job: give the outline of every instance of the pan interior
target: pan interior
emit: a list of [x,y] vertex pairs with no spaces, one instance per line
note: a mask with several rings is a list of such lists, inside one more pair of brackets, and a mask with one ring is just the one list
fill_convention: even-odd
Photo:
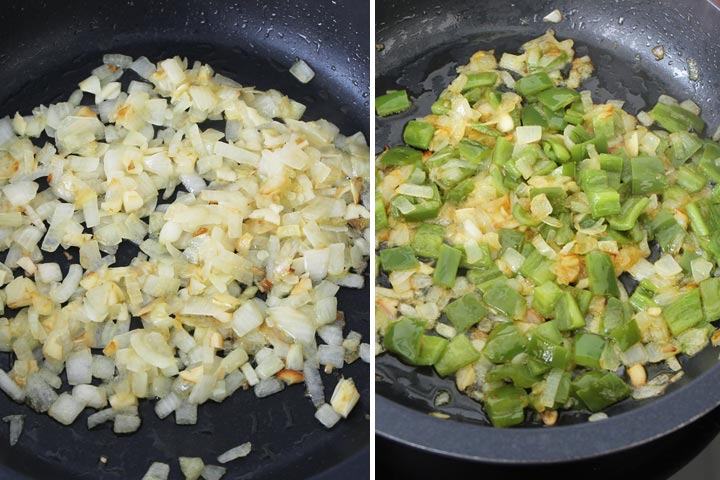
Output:
[[[79,1],[66,5],[75,15],[67,19],[58,11],[56,32],[43,23],[45,2],[27,1],[22,13],[17,5],[0,13],[3,23],[9,25],[6,37],[0,41],[0,116],[29,113],[34,106],[65,100],[92,69],[101,64],[103,53],[124,53],[134,57],[146,55],[152,62],[176,55],[210,64],[215,70],[239,82],[263,89],[276,89],[307,106],[306,119],[325,118],[339,126],[343,134],[368,133],[367,90],[367,52],[366,7],[347,8],[344,13],[329,0],[310,7],[294,1],[293,8],[309,13],[307,18],[284,22],[278,6],[268,6],[261,2],[246,2],[239,6],[231,2],[132,2],[111,6]],[[341,371],[344,376],[354,378],[362,398],[352,415],[329,432],[314,418],[315,409],[299,384],[266,399],[257,399],[252,391],[240,392],[220,404],[210,402],[198,408],[198,425],[176,426],[172,417],[160,421],[153,411],[153,402],[140,402],[143,425],[137,434],[117,437],[107,426],[88,431],[84,423],[91,412],[86,410],[70,428],[0,396],[0,412],[27,415],[20,443],[14,448],[0,447],[0,463],[31,478],[92,478],[115,479],[140,478],[154,460],[170,464],[173,472],[178,473],[177,456],[201,456],[206,463],[215,463],[218,454],[247,441],[253,442],[253,454],[229,466],[229,478],[268,478],[289,472],[304,479],[333,468],[350,457],[364,465],[367,457],[358,457],[358,452],[367,452],[369,441],[369,384],[368,365],[359,360]],[[367,340],[369,332],[369,290],[340,289],[338,307],[344,312],[348,330],[356,330]],[[308,85],[301,84],[286,71],[296,58],[304,58],[317,70],[317,77]],[[328,400],[340,372],[323,376]],[[35,37],[21,31],[36,14]],[[10,355],[1,354],[0,369],[9,367]],[[7,438],[8,424],[0,423],[0,438]],[[139,18],[136,9],[141,5],[146,10]],[[126,85],[133,73],[128,71],[124,77]],[[124,256],[134,255],[129,246]],[[107,458],[106,464],[100,462],[101,455]],[[302,41],[296,31],[308,38]]]
[[[714,94],[720,84],[718,73],[720,48],[712,42],[710,33],[720,18],[719,12],[709,3],[699,2],[691,9],[686,2],[676,7],[669,2],[620,2],[604,1],[581,4],[563,1],[543,2],[520,1],[509,4],[498,1],[478,3],[462,0],[435,7],[429,2],[408,2],[382,3],[378,10],[378,48],[376,64],[376,91],[380,94],[392,89],[406,89],[413,100],[411,109],[400,114],[376,120],[376,155],[385,147],[401,144],[404,125],[410,120],[430,113],[430,106],[440,93],[456,76],[456,67],[465,64],[476,50],[494,50],[498,58],[504,52],[516,53],[524,42],[543,34],[549,28],[554,28],[559,39],[571,38],[575,40],[576,57],[589,54],[595,66],[595,74],[580,87],[591,91],[595,102],[617,99],[625,101],[624,109],[633,114],[652,108],[660,94],[672,95],[681,100],[691,98],[701,106],[707,126],[706,135],[712,135],[720,122],[720,98]],[[453,420],[481,425],[490,425],[479,404],[457,390],[453,381],[441,378],[429,367],[409,367],[390,355],[384,354],[376,359],[376,391],[379,396],[422,413],[442,412],[450,415]],[[668,389],[668,393],[692,384],[692,380],[710,369],[718,369],[718,349],[709,347],[693,358],[681,358],[685,373],[683,378]],[[635,401],[629,399],[605,410],[611,416],[637,409],[654,400]],[[560,415],[560,426],[584,422],[588,414],[565,412]],[[556,25],[542,22],[542,17],[557,7],[566,15],[563,22]],[[434,407],[433,400],[437,394],[444,391],[452,393],[450,403],[440,408]],[[689,80],[688,59],[692,59],[701,67],[698,81]],[[650,50],[657,45],[663,45],[666,53],[662,61],[656,60]],[[717,404],[717,399],[708,399],[708,410]],[[530,421],[526,426],[538,427]]]

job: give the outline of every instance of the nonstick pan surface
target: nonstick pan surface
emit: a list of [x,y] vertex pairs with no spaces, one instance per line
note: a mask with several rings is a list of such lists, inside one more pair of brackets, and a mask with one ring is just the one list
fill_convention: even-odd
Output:
[[[3,2],[0,13],[0,116],[28,113],[33,107],[66,99],[93,68],[101,64],[103,53],[123,53],[137,57],[144,54],[154,62],[175,54],[202,61],[243,84],[276,89],[307,105],[306,119],[325,118],[337,124],[344,134],[369,133],[369,3],[337,0],[245,1],[137,1],[117,2],[24,0]],[[136,435],[117,437],[108,427],[86,430],[87,411],[69,428],[0,396],[1,414],[27,414],[23,433],[17,446],[7,447],[8,424],[0,423],[0,478],[84,479],[139,479],[154,460],[171,464],[171,478],[180,478],[177,456],[200,456],[208,463],[216,463],[217,455],[248,440],[253,443],[253,453],[228,465],[228,479],[281,477],[288,478],[366,476],[369,469],[369,367],[359,360],[341,372],[355,380],[362,398],[349,418],[328,431],[316,421],[312,404],[304,395],[304,387],[296,385],[261,401],[251,391],[238,393],[221,404],[211,402],[200,407],[197,426],[175,426],[172,416],[162,421],[153,413],[152,402],[141,402],[142,427]],[[349,328],[361,332],[366,340],[369,330],[369,294],[367,286],[364,290],[341,289],[338,308],[344,311]],[[304,86],[286,71],[300,57],[316,71],[316,78]],[[323,375],[326,395],[330,395],[339,375]],[[132,246],[123,246],[118,255],[120,265],[135,254]],[[11,356],[1,354],[0,368],[8,369]],[[100,463],[100,456],[107,456],[107,464]]]
[[[413,108],[402,114],[376,120],[376,154],[387,145],[401,144],[404,124],[410,119],[428,114],[433,101],[455,76],[455,67],[467,62],[471,54],[480,49],[515,52],[523,43],[553,28],[560,39],[573,38],[577,55],[590,54],[596,67],[595,76],[583,84],[597,102],[615,98],[626,100],[626,109],[634,114],[653,106],[661,92],[682,99],[693,98],[701,107],[711,135],[720,123],[720,45],[716,42],[720,32],[720,11],[707,1],[599,1],[591,2],[518,0],[513,2],[494,0],[479,2],[464,0],[444,2],[399,0],[379,2],[377,9],[376,89],[379,94],[392,89],[406,88],[413,99]],[[436,453],[460,459],[505,465],[549,464],[596,458],[644,444],[674,432],[704,415],[720,404],[720,369],[717,349],[708,348],[696,357],[684,360],[685,376],[662,398],[640,402],[626,401],[607,409],[610,419],[595,423],[586,423],[586,415],[562,414],[559,427],[547,428],[529,425],[523,428],[497,429],[490,427],[479,405],[456,390],[453,382],[441,379],[429,369],[410,368],[388,355],[378,356],[376,374],[376,431],[380,436],[429,453]],[[433,397],[441,390],[451,391],[452,403],[439,409],[433,406]],[[557,7],[565,14],[560,24],[543,23],[542,18]],[[650,50],[659,44],[665,47],[665,59],[657,61]],[[698,80],[691,80],[688,65],[694,61],[700,70]],[[452,416],[444,421],[428,414],[437,410]]]

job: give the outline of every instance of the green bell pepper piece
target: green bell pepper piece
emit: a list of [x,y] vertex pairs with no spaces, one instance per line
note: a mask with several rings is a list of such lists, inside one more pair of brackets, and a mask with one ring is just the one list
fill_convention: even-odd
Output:
[[440,248],[436,265],[433,276],[433,283],[439,285],[451,288],[454,286],[462,254],[459,250],[444,244]]
[[462,333],[472,326],[476,324],[487,315],[487,310],[478,295],[473,293],[469,293],[450,303],[445,307],[444,311],[450,321],[456,329],[457,332]]
[[380,257],[383,269],[388,272],[393,271],[410,269],[419,266],[419,262],[415,256],[411,247],[407,245],[403,246],[380,250]]
[[448,344],[439,360],[433,365],[439,375],[444,376],[454,373],[458,370],[474,362],[480,358],[480,352],[477,351],[469,339],[463,335],[456,335]]
[[525,350],[527,343],[527,339],[520,332],[514,324],[509,323],[500,323],[495,326],[490,334],[482,352],[488,360],[494,363],[502,363],[510,361],[517,355]]

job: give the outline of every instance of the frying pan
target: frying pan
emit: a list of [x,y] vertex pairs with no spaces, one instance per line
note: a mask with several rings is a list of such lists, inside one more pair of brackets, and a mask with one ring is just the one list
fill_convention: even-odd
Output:
[[[369,88],[369,3],[335,0],[239,1],[209,0],[98,2],[87,0],[25,0],[4,2],[0,14],[0,117],[66,98],[108,52],[149,57],[153,62],[176,54],[208,63],[221,73],[245,84],[264,89],[274,88],[307,105],[306,119],[326,118],[338,125],[343,133],[369,132],[368,94]],[[249,456],[229,464],[227,479],[283,477],[287,478],[336,477],[340,472],[365,476],[369,469],[369,377],[367,364],[357,361],[342,372],[355,380],[363,398],[349,418],[328,431],[314,419],[314,409],[301,386],[293,386],[276,395],[260,400],[251,392],[239,392],[221,404],[209,403],[200,407],[197,426],[176,426],[172,418],[161,421],[153,414],[151,402],[141,402],[142,427],[136,435],[118,437],[108,428],[90,431],[85,426],[88,410],[69,428],[0,396],[1,415],[27,414],[25,428],[17,447],[7,447],[8,426],[0,423],[0,478],[140,479],[152,461],[171,463],[171,478],[180,478],[177,456],[200,456],[208,463],[216,463],[215,456],[248,440],[255,446]],[[368,288],[361,290],[340,290],[338,307],[345,312],[349,327],[368,337]],[[286,71],[300,57],[316,71],[316,78],[304,86]],[[133,253],[127,246],[118,256],[120,263],[127,262]],[[327,396],[337,380],[323,374]],[[8,368],[10,357],[0,354],[0,368]],[[99,462],[102,455],[108,458],[107,465]]]
[[[406,88],[413,99],[413,107],[403,114],[376,120],[376,152],[402,142],[402,128],[409,119],[429,114],[431,103],[456,75],[454,67],[466,63],[473,52],[483,49],[516,52],[522,43],[538,36],[551,26],[560,38],[574,38],[577,55],[590,54],[596,67],[595,76],[583,84],[597,102],[618,98],[626,101],[625,108],[633,114],[653,106],[661,92],[683,99],[693,98],[701,107],[711,135],[720,122],[720,50],[720,10],[705,0],[641,0],[625,1],[597,0],[592,2],[517,0],[512,3],[498,0],[433,2],[428,0],[380,1],[376,10],[376,89],[379,94],[391,89]],[[583,415],[562,414],[559,425],[549,429],[530,424],[522,428],[498,429],[490,427],[479,405],[456,390],[454,382],[440,379],[429,369],[409,368],[387,354],[378,357],[376,369],[376,431],[378,435],[378,464],[383,463],[382,453],[404,445],[389,455],[414,455],[411,461],[399,462],[397,457],[387,463],[424,467],[421,459],[437,454],[454,459],[486,463],[509,473],[515,467],[590,462],[601,470],[620,465],[618,455],[671,436],[720,405],[720,368],[717,349],[709,348],[690,360],[684,360],[685,376],[662,397],[645,401],[625,401],[608,409],[609,419],[589,424]],[[451,391],[452,403],[439,409],[432,406],[433,397],[441,390]],[[566,15],[560,24],[543,23],[542,18],[557,7]],[[692,81],[688,72],[690,58],[699,66],[699,77]],[[650,50],[657,45],[664,46],[665,58],[658,62]],[[427,415],[437,409],[452,416],[446,421]],[[674,456],[656,457],[653,462],[671,465]],[[694,439],[707,441],[712,435],[695,435]],[[624,472],[634,463],[626,462]]]

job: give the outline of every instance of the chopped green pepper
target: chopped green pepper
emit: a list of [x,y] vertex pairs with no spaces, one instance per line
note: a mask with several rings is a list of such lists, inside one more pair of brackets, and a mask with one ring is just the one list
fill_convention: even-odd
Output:
[[700,117],[677,105],[669,105],[658,102],[648,114],[665,129],[671,132],[680,132],[692,129],[700,134],[704,129],[704,122]]
[[429,366],[436,364],[440,359],[444,353],[449,343],[447,339],[441,337],[428,335],[423,335],[420,341],[420,348],[419,353],[415,362],[416,365]]
[[416,230],[412,241],[411,246],[415,254],[420,257],[431,258],[437,258],[439,253],[440,247],[442,246],[446,228],[440,225],[422,223]]
[[628,397],[632,390],[625,382],[612,372],[603,373],[601,372],[591,371],[583,375],[573,382],[576,395],[588,408],[591,412],[597,412]]
[[607,342],[602,336],[586,332],[577,334],[574,347],[574,357],[576,365],[584,366],[589,368],[600,369],[600,359],[605,348]]
[[678,335],[703,321],[704,316],[700,294],[700,290],[695,289],[676,300],[671,304],[664,308],[663,314],[673,335]]
[[509,323],[500,323],[495,326],[488,338],[482,352],[488,360],[494,363],[502,363],[510,361],[517,355],[525,350],[527,344],[527,340],[513,324]]
[[459,250],[444,244],[440,248],[437,262],[433,276],[433,283],[451,288],[454,286],[462,254]]
[[469,339],[463,335],[456,335],[448,344],[439,360],[434,365],[435,369],[439,375],[446,376],[453,373],[471,363],[475,362],[480,356],[480,352],[477,351]]
[[619,297],[620,293],[616,276],[612,260],[609,254],[600,252],[591,252],[586,255],[585,259],[590,285],[590,289],[593,295],[598,295]]
[[495,427],[508,427],[522,423],[525,419],[524,409],[528,404],[528,400],[527,395],[524,389],[509,385],[505,385],[494,389],[488,392],[485,397],[484,402],[485,409],[490,420]]
[[459,333],[463,333],[469,328],[477,323],[486,316],[487,310],[480,299],[479,296],[473,293],[468,293],[462,297],[448,304],[445,308],[445,313],[450,321]]
[[383,269],[387,272],[401,270],[405,270],[417,267],[419,263],[410,246],[402,246],[380,250],[380,257]]
[[552,111],[556,111],[567,106],[580,98],[580,94],[576,91],[572,89],[563,87],[554,87],[552,88],[546,89],[537,95],[538,101],[552,110]]
[[411,104],[406,91],[404,90],[397,91],[391,92],[375,98],[375,106],[377,115],[382,116],[387,116],[404,111],[410,108]]
[[547,73],[543,72],[528,75],[518,80],[515,84],[515,90],[524,97],[535,95],[547,89],[554,87],[554,83]]
[[413,147],[423,150],[427,150],[429,147],[435,131],[435,127],[428,123],[417,120],[411,120],[406,126],[403,133],[403,139],[405,143]]
[[414,364],[417,362],[421,348],[421,341],[423,337],[424,327],[419,321],[409,317],[401,317],[398,321],[391,323],[386,332],[383,340],[385,349],[395,354],[407,363]]
[[610,335],[616,342],[621,351],[625,351],[641,340],[641,333],[635,319],[632,319],[627,322],[611,330]]
[[570,292],[564,292],[561,296],[556,305],[556,319],[555,321],[558,329],[564,331],[576,329],[585,326],[585,320],[575,299]]
[[484,299],[487,305],[510,318],[519,319],[524,317],[526,310],[526,302],[523,296],[517,290],[506,284],[495,284],[492,288],[485,292]]

